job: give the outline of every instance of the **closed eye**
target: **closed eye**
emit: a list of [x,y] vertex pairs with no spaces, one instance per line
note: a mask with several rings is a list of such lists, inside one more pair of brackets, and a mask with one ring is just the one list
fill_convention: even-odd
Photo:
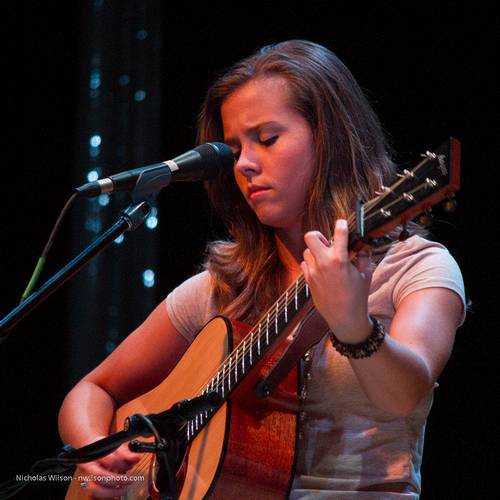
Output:
[[265,140],[261,140],[260,143],[265,146],[270,146],[274,144],[277,140],[279,136],[274,136],[270,138]]

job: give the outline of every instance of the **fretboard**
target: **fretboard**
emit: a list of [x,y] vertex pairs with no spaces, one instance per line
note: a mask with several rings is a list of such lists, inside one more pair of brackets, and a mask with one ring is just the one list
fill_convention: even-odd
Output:
[[[217,392],[221,397],[221,405],[225,402],[237,385],[245,376],[262,358],[310,297],[310,290],[302,274],[287,289],[279,298],[266,312],[232,352],[228,355],[213,377],[207,384],[202,393]],[[187,423],[187,436],[188,442],[194,438],[215,410],[212,410],[199,415]]]

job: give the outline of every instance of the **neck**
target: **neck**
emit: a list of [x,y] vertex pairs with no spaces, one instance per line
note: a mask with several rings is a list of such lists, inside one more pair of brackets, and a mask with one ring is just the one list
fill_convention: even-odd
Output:
[[305,243],[303,237],[302,231],[298,230],[293,232],[277,229],[275,232],[275,238],[279,257],[287,271],[294,277],[296,277],[301,273],[300,264],[302,262],[303,258],[302,254],[305,249]]

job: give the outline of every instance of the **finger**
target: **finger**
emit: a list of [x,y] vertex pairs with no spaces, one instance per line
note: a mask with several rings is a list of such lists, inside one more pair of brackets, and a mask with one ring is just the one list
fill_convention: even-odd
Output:
[[303,253],[303,261],[309,266],[315,266],[316,262],[314,257],[310,249],[308,248],[306,248]]
[[359,271],[366,274],[367,273],[371,272],[371,256],[367,253],[358,253],[357,264],[356,268],[357,267]]
[[347,220],[343,219],[338,219],[335,225],[333,247],[334,251],[338,258],[342,261],[346,261],[349,259],[348,244],[349,236],[349,232]]
[[321,261],[323,257],[327,251],[330,245],[328,241],[322,233],[318,231],[309,231],[304,236],[304,240],[306,244],[312,255],[316,261]]
[[309,282],[310,276],[308,264],[304,261],[300,264],[300,266],[302,271],[305,279],[308,284]]
[[105,457],[99,461],[100,465],[110,471],[117,471],[124,472],[128,470],[136,464],[140,460],[139,456],[134,457],[134,456],[121,453],[119,454],[115,453],[106,457]]

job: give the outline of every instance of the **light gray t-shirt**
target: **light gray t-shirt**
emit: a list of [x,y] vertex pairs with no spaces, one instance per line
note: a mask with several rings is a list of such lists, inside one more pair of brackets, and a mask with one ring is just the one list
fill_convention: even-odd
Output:
[[[420,493],[420,469],[422,458],[425,424],[432,402],[432,390],[424,397],[410,417],[395,417],[374,407],[365,395],[347,359],[338,354],[326,338],[313,348],[311,370],[307,382],[307,397],[303,403],[296,473],[290,497],[295,500],[307,498],[416,499]],[[380,320],[388,330],[397,307],[406,296],[415,291],[431,287],[443,287],[452,290],[459,295],[464,304],[463,322],[465,315],[465,297],[463,280],[458,265],[443,245],[415,236],[394,245],[374,270],[369,299],[369,312]],[[217,314],[213,299],[211,278],[206,271],[187,280],[168,295],[166,301],[167,312],[176,329],[190,342],[209,319]],[[386,490],[391,491],[391,484],[395,485],[392,493],[358,490],[382,485]]]

